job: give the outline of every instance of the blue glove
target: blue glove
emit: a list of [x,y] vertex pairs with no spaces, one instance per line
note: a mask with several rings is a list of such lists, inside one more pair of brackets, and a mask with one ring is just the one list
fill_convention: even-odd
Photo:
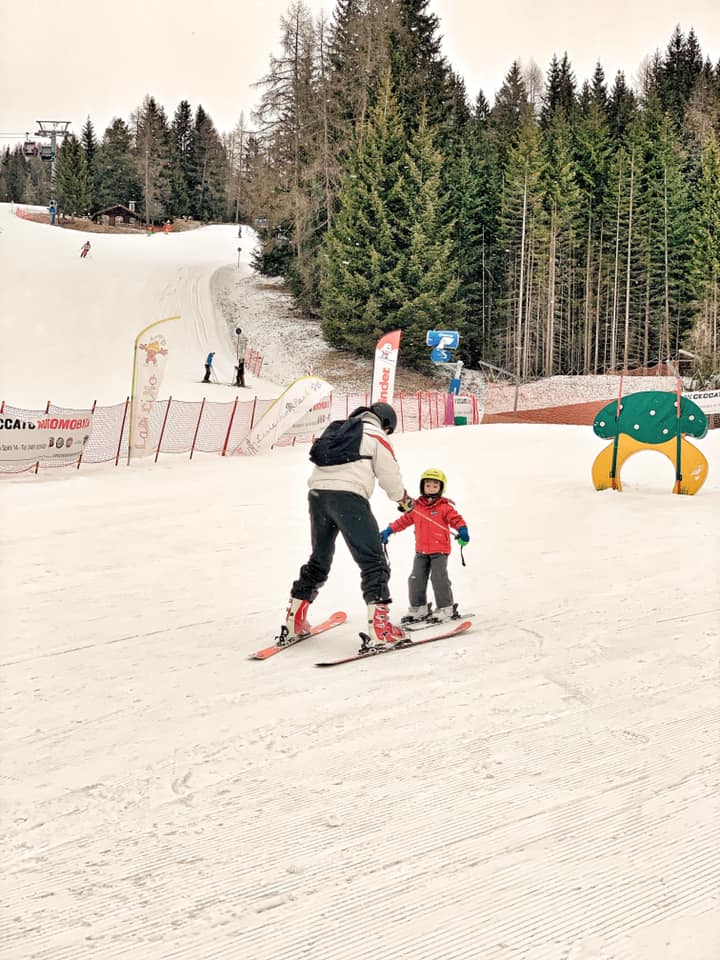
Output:
[[380,537],[383,545],[387,545],[389,538],[394,532],[389,525],[387,528],[383,529],[380,533]]
[[461,547],[468,545],[470,539],[468,529],[466,526],[462,526],[457,530],[458,538],[457,537],[458,542]]

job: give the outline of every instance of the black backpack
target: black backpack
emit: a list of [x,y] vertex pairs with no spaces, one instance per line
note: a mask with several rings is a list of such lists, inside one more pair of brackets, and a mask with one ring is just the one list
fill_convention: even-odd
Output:
[[363,456],[359,452],[363,434],[363,422],[360,418],[352,417],[348,419],[332,421],[310,447],[309,459],[318,466],[334,466],[348,463],[363,459],[372,459],[372,456]]

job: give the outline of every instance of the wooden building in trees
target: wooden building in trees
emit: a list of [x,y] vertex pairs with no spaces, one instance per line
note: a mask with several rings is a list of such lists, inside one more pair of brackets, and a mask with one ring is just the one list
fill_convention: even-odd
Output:
[[125,225],[136,224],[142,224],[142,217],[135,211],[121,204],[115,204],[91,214],[91,221],[111,226],[115,226],[118,221]]

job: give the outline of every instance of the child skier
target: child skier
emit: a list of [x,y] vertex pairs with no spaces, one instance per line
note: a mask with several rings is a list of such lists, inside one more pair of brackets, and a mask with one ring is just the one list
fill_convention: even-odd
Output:
[[460,547],[469,544],[469,535],[467,525],[452,501],[443,496],[447,483],[445,474],[438,469],[432,468],[425,471],[420,478],[420,497],[416,499],[413,511],[405,514],[381,532],[382,543],[386,545],[390,536],[415,524],[416,553],[412,571],[408,581],[409,591],[409,614],[401,619],[401,623],[410,623],[430,618],[430,609],[427,600],[427,579],[431,579],[437,607],[432,617],[432,622],[442,622],[457,616],[447,568],[451,546],[450,527],[457,531]]

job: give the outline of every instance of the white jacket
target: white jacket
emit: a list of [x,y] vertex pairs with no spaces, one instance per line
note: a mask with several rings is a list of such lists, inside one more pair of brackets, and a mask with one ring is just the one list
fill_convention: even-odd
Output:
[[376,479],[391,500],[398,501],[405,495],[405,488],[394,452],[387,436],[382,429],[380,420],[376,415],[369,411],[362,414],[360,418],[363,422],[363,436],[360,448],[360,454],[371,459],[362,459],[345,464],[330,466],[315,466],[308,482],[310,490],[335,490],[352,492],[360,495],[369,500],[373,492]]

